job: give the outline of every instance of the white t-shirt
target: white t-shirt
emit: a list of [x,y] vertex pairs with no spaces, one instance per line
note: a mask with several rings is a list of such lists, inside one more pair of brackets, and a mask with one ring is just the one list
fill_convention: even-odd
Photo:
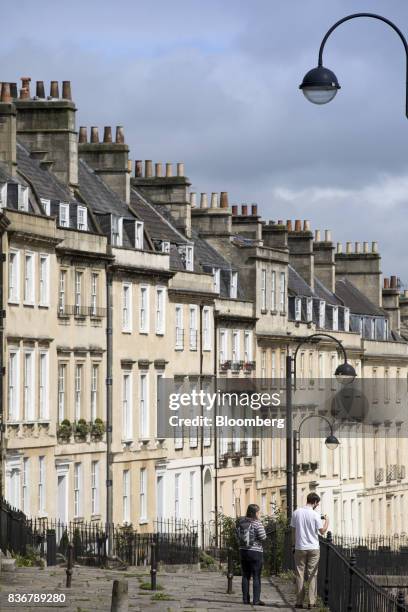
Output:
[[314,550],[319,549],[319,529],[323,528],[323,523],[319,514],[313,510],[310,506],[306,506],[297,509],[293,514],[290,526],[295,528],[296,532],[295,549],[300,550]]

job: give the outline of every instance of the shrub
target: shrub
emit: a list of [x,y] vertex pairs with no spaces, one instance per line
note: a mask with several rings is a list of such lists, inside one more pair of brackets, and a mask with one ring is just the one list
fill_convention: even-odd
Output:
[[93,438],[98,438],[98,439],[102,438],[102,437],[105,432],[105,426],[101,418],[96,418],[92,424],[91,425],[91,434]]
[[85,420],[86,419],[79,419],[77,423],[75,425],[75,435],[80,438],[86,438],[86,437],[89,432],[90,428],[88,424]]
[[57,429],[57,434],[58,438],[64,439],[67,440],[69,439],[72,433],[72,426],[69,420],[68,419],[64,419],[60,424]]

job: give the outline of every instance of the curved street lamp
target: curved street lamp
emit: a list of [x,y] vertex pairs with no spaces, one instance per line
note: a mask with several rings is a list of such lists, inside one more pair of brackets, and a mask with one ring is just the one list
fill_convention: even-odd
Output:
[[333,71],[323,66],[323,53],[326,42],[333,31],[340,25],[349,20],[362,17],[374,18],[387,24],[396,32],[403,43],[406,55],[406,102],[405,113],[408,119],[408,44],[406,38],[398,27],[392,22],[386,18],[376,14],[370,13],[357,13],[345,17],[338,21],[328,30],[321,43],[319,53],[318,62],[318,66],[308,71],[299,87],[305,96],[310,102],[320,105],[330,102],[336,95],[338,90],[341,88],[337,78]]
[[329,426],[330,430],[330,434],[326,437],[325,444],[328,449],[332,451],[336,450],[340,443],[333,431],[333,427],[330,421],[325,416],[317,414],[313,414],[305,417],[300,423],[297,431],[293,431],[294,449],[294,463],[293,486],[293,506],[295,511],[297,507],[297,469],[298,463],[297,459],[300,451],[300,435],[301,429],[304,423],[312,418],[317,418],[326,422]]
[[[348,362],[346,350],[341,342],[336,337],[326,333],[321,332],[317,332],[301,340],[297,346],[293,356],[288,354],[286,360],[286,467],[286,492],[287,514],[288,519],[292,517],[293,503],[293,490],[292,486],[293,480],[293,433],[292,412],[293,408],[292,403],[292,380],[293,374],[296,386],[296,358],[301,347],[306,343],[317,341],[322,338],[327,338],[336,343],[343,355],[344,361],[336,369],[334,374],[339,382],[343,384],[349,384],[354,381],[357,375],[353,366]],[[331,433],[332,439],[327,438],[326,443],[336,444],[332,431]]]

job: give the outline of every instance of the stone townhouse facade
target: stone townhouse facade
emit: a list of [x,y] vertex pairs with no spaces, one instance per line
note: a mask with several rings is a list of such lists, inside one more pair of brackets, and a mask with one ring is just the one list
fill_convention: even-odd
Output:
[[[172,438],[158,435],[156,416],[162,412],[160,386],[168,378],[177,390],[235,388],[255,380],[258,390],[280,390],[285,385],[286,357],[312,333],[327,332],[341,341],[361,380],[402,381],[391,386],[393,396],[383,398],[391,406],[406,405],[408,361],[407,294],[401,294],[396,277],[382,280],[377,244],[334,245],[330,231],[312,233],[309,221],[264,222],[255,205],[229,206],[227,193],[201,194],[199,202],[181,165],[135,161],[133,172],[122,128],[105,127],[101,142],[97,127],[76,129],[70,84],[51,82],[50,97],[38,81],[35,96],[30,93],[30,79],[23,79],[19,97],[14,84],[3,83],[0,107],[2,310],[2,491],[8,500],[31,516],[80,521],[89,520],[131,524],[141,531],[155,530],[155,520],[171,518],[211,523],[219,513],[239,515],[248,503],[257,500],[264,514],[285,508],[285,430],[253,440],[249,434],[215,435],[205,428],[176,429]],[[318,492],[338,534],[403,533],[408,527],[402,508],[408,499],[408,451],[400,421],[381,419],[370,431],[347,423],[335,433],[342,442],[336,452],[325,449],[325,429],[313,418],[314,432],[300,436],[297,498],[299,503],[311,489]],[[323,337],[318,343],[304,343],[297,356],[294,429],[317,408],[303,398],[319,389],[329,397],[337,388],[333,376],[339,358],[336,346]]]

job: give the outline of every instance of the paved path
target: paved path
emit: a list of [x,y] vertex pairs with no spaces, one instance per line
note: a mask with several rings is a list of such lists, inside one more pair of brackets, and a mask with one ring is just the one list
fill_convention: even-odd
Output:
[[[123,579],[129,582],[129,612],[217,612],[231,610],[235,612],[261,611],[263,607],[242,605],[239,577],[234,577],[232,595],[226,595],[227,579],[219,572],[194,571],[179,573],[158,573],[157,582],[163,589],[156,591],[163,600],[152,600],[153,592],[141,588],[142,583],[151,580],[147,568],[131,568],[123,572],[81,567],[74,568],[71,590],[65,588],[65,569],[60,567],[41,570],[37,568],[21,568],[14,572],[0,574],[0,609],[4,612],[10,612],[18,609],[27,612],[34,612],[61,609],[67,612],[110,612],[112,584],[114,579]],[[282,580],[263,578],[262,597],[270,609],[282,612],[292,612],[294,599],[292,585]],[[9,594],[34,593],[66,594],[66,603],[8,604]]]

